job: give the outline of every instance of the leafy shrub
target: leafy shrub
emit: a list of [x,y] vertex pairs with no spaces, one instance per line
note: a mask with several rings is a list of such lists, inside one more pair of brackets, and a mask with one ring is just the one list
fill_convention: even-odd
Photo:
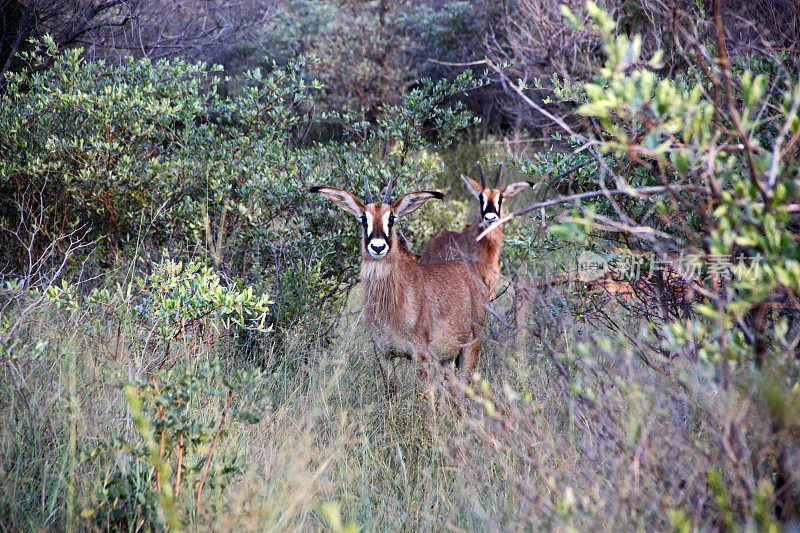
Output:
[[[229,98],[220,97],[219,67],[164,61],[130,60],[116,66],[84,59],[79,50],[59,51],[52,41],[45,41],[37,53],[24,56],[29,67],[9,76],[9,89],[0,96],[0,179],[3,252],[15,276],[31,269],[28,260],[67,236],[96,243],[96,257],[103,265],[125,256],[157,261],[183,250],[199,252],[227,275],[241,278],[274,298],[269,321],[276,334],[308,314],[320,319],[335,313],[344,300],[339,288],[355,279],[358,240],[347,221],[326,215],[329,209],[307,194],[308,185],[319,182],[360,191],[365,175],[376,190],[397,174],[397,193],[430,181],[432,167],[413,155],[420,149],[449,143],[456,131],[475,123],[461,105],[452,102],[455,95],[483,84],[466,72],[451,83],[424,81],[394,104],[381,107],[381,118],[373,126],[339,114],[313,114],[312,96],[321,86],[304,80],[310,63],[302,57],[264,75],[259,69],[243,74],[240,95]],[[302,139],[313,124],[335,124],[347,141],[307,145]],[[40,63],[53,64],[48,70],[36,68]]]
[[[800,379],[800,317],[795,306],[800,292],[800,249],[796,233],[800,183],[796,153],[800,122],[800,85],[789,76],[775,81],[770,92],[767,79],[731,64],[723,49],[713,70],[693,68],[673,79],[659,77],[660,51],[648,60],[640,58],[642,38],[615,34],[615,21],[592,1],[586,5],[607,58],[596,82],[586,84],[579,112],[597,122],[593,138],[585,140],[600,164],[601,185],[628,193],[605,194],[605,200],[578,207],[551,231],[586,243],[588,237],[606,237],[634,257],[648,256],[639,265],[643,272],[660,261],[694,261],[703,299],[690,317],[661,316],[644,339],[629,335],[645,363],[663,373],[670,382],[691,387],[682,368],[684,358],[712,382],[708,385],[738,401],[755,404],[773,432],[762,445],[753,442],[752,470],[741,470],[736,453],[728,451],[732,463],[726,472],[707,472],[721,513],[725,514],[728,526],[759,513],[759,522],[798,516],[799,481],[796,474]],[[759,432],[742,421],[728,421],[728,432]],[[772,514],[765,519],[761,504],[768,493],[773,502]],[[664,301],[656,298],[641,303],[657,311]],[[589,400],[597,392],[572,383]],[[648,195],[636,192],[641,185],[656,186]],[[581,21],[565,9],[565,17],[575,26]],[[730,451],[732,437],[726,436],[721,444]],[[720,96],[717,103],[706,87]],[[612,155],[611,163],[601,156]]]
[[[178,528],[185,519],[179,503],[182,489],[193,500],[195,514],[202,511],[203,489],[222,492],[235,475],[243,471],[236,458],[214,455],[215,449],[228,434],[225,424],[237,419],[256,424],[262,415],[252,409],[230,408],[234,393],[250,385],[261,376],[253,372],[221,380],[219,364],[207,364],[191,365],[179,372],[169,371],[163,375],[163,382],[154,380],[126,385],[124,389],[136,431],[136,439],[120,435],[112,442],[89,451],[87,459],[101,453],[122,452],[130,459],[98,491],[97,507],[84,509],[81,516],[92,519],[105,528],[124,529],[141,522],[154,526],[165,523]],[[219,419],[205,419],[198,411],[199,406],[215,400],[221,402]]]
[[[250,85],[239,98],[223,101],[216,92],[219,68],[164,61],[130,60],[119,66],[84,60],[79,49],[59,52],[52,41],[46,41],[40,55],[27,54],[28,69],[9,75],[10,85],[2,96],[2,188],[9,198],[20,198],[30,191],[44,191],[47,201],[40,205],[16,204],[25,208],[45,210],[48,214],[42,237],[48,239],[87,223],[105,246],[140,241],[154,244],[176,238],[186,244],[210,230],[204,222],[210,220],[235,227],[258,215],[251,198],[277,178],[274,173],[285,164],[279,149],[286,146],[304,116],[299,110],[313,88],[295,77],[294,72],[302,62],[265,79],[258,71],[248,74]],[[6,216],[28,216],[6,204]],[[54,63],[50,69],[37,70],[39,62]],[[212,252],[222,254],[222,238]]]
[[[80,312],[102,309],[106,319],[136,330],[144,341],[139,348],[157,355],[150,363],[149,377],[122,384],[136,432],[134,437],[124,433],[93,449],[84,451],[84,461],[94,461],[99,454],[116,453],[124,457],[118,470],[112,471],[99,489],[96,506],[84,509],[81,516],[94,519],[105,528],[124,529],[142,521],[154,527],[159,524],[177,527],[185,518],[178,499],[182,491],[191,493],[195,513],[201,510],[204,487],[222,490],[239,468],[235,458],[214,458],[214,449],[227,434],[226,421],[239,420],[250,423],[258,422],[264,408],[262,402],[246,406],[232,400],[235,394],[264,378],[258,371],[222,372],[218,355],[205,353],[204,346],[213,346],[238,329],[265,332],[269,301],[266,296],[255,296],[251,287],[222,286],[220,276],[207,267],[195,263],[181,264],[168,261],[149,276],[136,278],[127,287],[117,286],[114,291],[96,289],[82,298],[73,285],[50,286],[45,292],[48,299],[61,307]],[[207,417],[203,406],[217,399],[221,404],[219,418]],[[85,333],[90,336],[97,331],[97,324],[90,321],[81,325]],[[180,340],[188,337],[192,339],[187,346]]]
[[[311,54],[320,60],[309,69],[326,86],[317,96],[317,101],[324,109],[356,112],[361,118],[372,120],[379,118],[383,107],[397,104],[408,90],[419,85],[421,79],[454,80],[461,71],[429,60],[441,62],[461,62],[482,58],[481,43],[482,33],[496,16],[497,7],[487,2],[478,3],[453,0],[443,2],[390,2],[371,0],[292,0],[284,3],[284,8],[265,26],[263,39],[269,52],[269,58],[282,65],[298,53]],[[473,110],[478,108],[473,103],[476,91],[462,97]]]

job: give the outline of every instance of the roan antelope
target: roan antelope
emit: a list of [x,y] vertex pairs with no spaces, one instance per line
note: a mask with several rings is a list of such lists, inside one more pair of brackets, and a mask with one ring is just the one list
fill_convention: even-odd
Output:
[[462,174],[461,178],[469,190],[479,200],[479,210],[477,219],[466,227],[462,232],[450,231],[440,231],[424,246],[420,259],[421,264],[433,264],[437,262],[458,259],[463,260],[472,270],[478,274],[488,290],[489,296],[493,298],[499,274],[499,259],[503,241],[502,227],[496,229],[479,241],[475,239],[484,229],[501,218],[503,200],[515,195],[532,184],[526,181],[512,183],[502,190],[498,190],[504,166],[499,167],[493,188],[488,188],[485,174],[482,165],[478,163],[481,185]]
[[468,378],[474,371],[480,347],[480,336],[487,314],[487,291],[479,279],[460,261],[441,262],[429,265],[420,265],[418,256],[400,246],[395,224],[397,219],[416,210],[428,200],[444,198],[441,192],[421,191],[409,193],[391,204],[391,178],[382,202],[373,202],[365,177],[365,204],[347,191],[332,187],[314,186],[310,190],[321,194],[358,219],[364,231],[361,246],[361,277],[363,284],[362,314],[376,347],[379,363],[388,387],[392,389],[394,385],[384,353],[389,353],[392,349],[408,353],[420,365],[419,375],[424,378],[428,361],[433,357],[445,361],[457,356],[460,350],[467,348],[462,371]]

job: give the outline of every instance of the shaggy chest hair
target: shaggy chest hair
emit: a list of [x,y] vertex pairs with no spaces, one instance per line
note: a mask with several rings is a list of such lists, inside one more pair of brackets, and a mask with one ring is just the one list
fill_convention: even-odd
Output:
[[398,309],[402,300],[397,281],[393,275],[391,267],[385,259],[380,261],[368,261],[363,263],[361,275],[364,286],[364,292],[362,306],[362,313],[367,324],[374,327],[379,327],[393,321],[396,309]]
[[408,291],[402,274],[403,270],[402,260],[396,267],[388,262],[401,258],[394,257],[388,260],[370,261],[363,262],[361,275],[364,288],[362,307],[362,317],[373,332],[380,330],[389,336],[406,334],[414,321],[414,298],[413,291]]

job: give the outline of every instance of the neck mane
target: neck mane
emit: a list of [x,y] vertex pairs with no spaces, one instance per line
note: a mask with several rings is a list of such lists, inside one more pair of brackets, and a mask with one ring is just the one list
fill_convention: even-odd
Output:
[[480,241],[475,242],[475,238],[486,229],[482,222],[482,218],[479,212],[476,219],[466,227],[463,233],[469,240],[470,244],[474,244],[476,246],[494,246],[498,247],[502,246],[504,225],[502,225],[488,234]]

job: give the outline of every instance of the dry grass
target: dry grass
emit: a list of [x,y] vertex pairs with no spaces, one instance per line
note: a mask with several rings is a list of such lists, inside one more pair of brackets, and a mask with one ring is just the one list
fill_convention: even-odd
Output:
[[[673,510],[682,511],[691,523],[720,528],[724,519],[719,501],[729,506],[734,519],[746,523],[770,459],[768,432],[757,404],[715,390],[703,365],[681,361],[670,365],[666,376],[643,364],[640,349],[623,337],[575,320],[557,294],[531,293],[527,314],[517,318],[525,327],[516,331],[495,323],[496,341],[488,342],[479,365],[486,377],[475,381],[475,393],[461,402],[438,390],[434,402],[421,395],[410,363],[400,361],[400,395],[387,399],[356,313],[345,314],[334,341],[326,347],[309,346],[305,329],[289,336],[286,352],[297,355],[293,368],[282,367],[254,388],[238,392],[236,401],[246,403],[269,397],[270,410],[257,426],[232,421],[214,457],[217,463],[235,458],[242,470],[230,486],[208,488],[201,513],[194,516],[192,496],[184,491],[178,501],[178,513],[194,528],[232,530],[303,530],[328,528],[339,509],[342,524],[353,523],[367,530],[400,529],[669,529]],[[73,482],[78,526],[89,530],[108,526],[93,519],[99,488],[116,472],[136,470],[123,453],[85,458],[82,454],[118,435],[131,435],[132,427],[126,403],[118,388],[119,382],[146,376],[155,355],[142,350],[139,341],[121,330],[120,337],[94,317],[42,308],[30,318],[22,336],[47,343],[42,351],[22,350],[2,367],[0,524],[7,530],[62,528]],[[243,364],[223,342],[194,353],[198,359],[221,356],[228,371]],[[76,364],[75,450],[70,447],[70,360]],[[718,501],[707,480],[709,470],[721,472],[727,494]],[[219,418],[219,405],[212,403],[198,408],[197,417]],[[621,315],[616,320],[645,338],[647,329]],[[97,337],[118,347],[118,357],[98,349]],[[509,293],[497,306],[511,305]],[[69,469],[70,457],[77,457],[74,472]]]

